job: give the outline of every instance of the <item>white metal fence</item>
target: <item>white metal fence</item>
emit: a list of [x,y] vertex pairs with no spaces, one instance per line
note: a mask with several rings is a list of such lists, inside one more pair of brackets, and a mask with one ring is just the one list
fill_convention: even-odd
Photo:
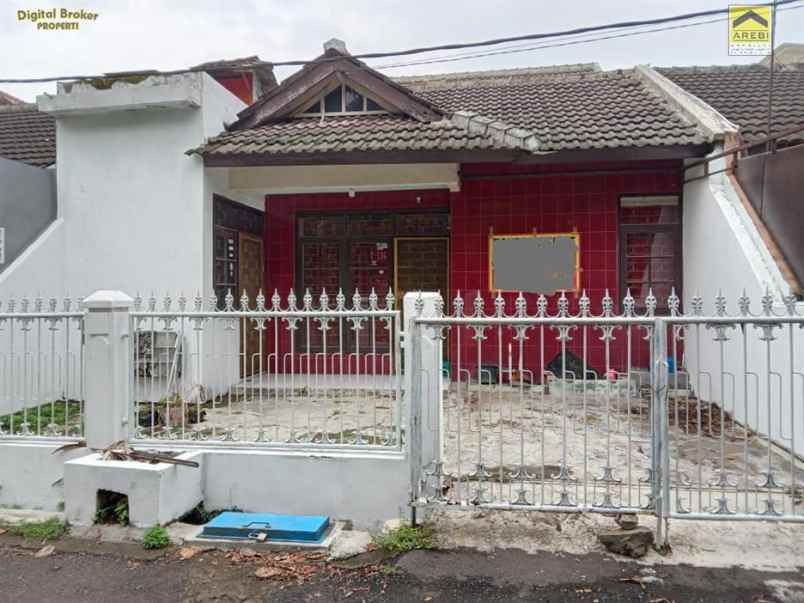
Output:
[[415,477],[419,504],[483,505],[553,510],[609,512],[648,511],[660,517],[803,520],[804,465],[800,459],[804,422],[804,321],[791,298],[776,307],[768,294],[754,314],[745,295],[738,299],[730,315],[725,298],[719,295],[705,313],[703,299],[691,299],[690,315],[681,315],[680,300],[672,293],[661,316],[657,314],[657,300],[650,294],[641,304],[628,294],[617,311],[613,299],[606,295],[595,313],[587,296],[571,300],[562,294],[552,310],[544,297],[537,298],[535,311],[529,312],[525,296],[496,296],[489,311],[479,293],[468,308],[460,294],[446,313],[440,300],[432,313],[414,318],[411,335],[439,341],[452,379],[436,413],[416,408],[438,441],[438,453]]
[[136,438],[212,443],[401,447],[403,431],[401,421],[402,388],[400,340],[400,314],[390,293],[381,301],[374,291],[365,297],[356,292],[348,302],[342,292],[331,298],[325,291],[315,298],[308,292],[299,300],[292,291],[283,301],[276,292],[269,301],[260,294],[254,301],[243,295],[237,304],[230,293],[219,308],[217,298],[136,300],[132,314],[132,416]]
[[439,295],[407,298],[405,334],[394,296],[326,294],[233,300],[228,294],[220,308],[216,298],[130,300],[123,294],[107,292],[85,299],[86,310],[73,300],[12,300],[0,306],[0,438],[76,438],[85,436],[90,447],[122,436],[145,443],[197,446],[369,449],[408,452],[415,504],[493,505],[512,508],[602,512],[643,511],[662,518],[804,520],[804,319],[800,304],[789,298],[778,304],[767,294],[754,307],[745,295],[730,304],[720,295],[710,302],[692,297],[684,314],[674,293],[662,307],[651,294],[640,302],[628,295],[618,304],[606,294],[596,310],[586,295],[570,298],[562,294],[551,309],[546,299],[507,294],[487,300],[478,294],[469,304],[458,294],[447,312]]
[[84,369],[82,323],[83,313],[78,300],[66,299],[59,301],[54,298],[48,300],[24,298],[20,300],[12,299],[0,304],[0,437],[75,438],[83,436],[84,403]]

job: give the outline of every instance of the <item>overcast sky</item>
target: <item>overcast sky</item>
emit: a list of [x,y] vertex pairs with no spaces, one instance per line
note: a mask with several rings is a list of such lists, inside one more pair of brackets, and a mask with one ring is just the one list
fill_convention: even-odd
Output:
[[[0,77],[37,77],[147,69],[174,70],[214,59],[257,55],[268,61],[312,58],[321,52],[321,42],[334,36],[345,40],[350,52],[384,51],[558,30],[613,22],[666,16],[728,6],[728,0],[615,0],[513,1],[465,0],[452,2],[444,0],[351,0],[345,2],[298,0],[280,2],[269,0],[84,0],[74,3],[37,2],[30,0],[3,0],[0,4]],[[753,62],[758,58],[729,57],[727,53],[727,24],[723,21],[691,28],[445,63],[384,69],[390,75],[505,68],[598,61],[604,69],[627,67],[641,62],[656,65],[722,64]],[[55,6],[99,12],[97,21],[82,23],[78,31],[37,31],[34,23],[18,21],[17,10],[47,9]],[[804,42],[804,1],[778,13],[777,42]],[[0,85],[2,89],[26,100],[34,100],[37,94],[56,89],[50,84]],[[427,59],[436,55],[370,61],[373,66]],[[293,71],[284,67],[276,70],[280,80]],[[451,55],[454,51],[437,53],[438,58]]]

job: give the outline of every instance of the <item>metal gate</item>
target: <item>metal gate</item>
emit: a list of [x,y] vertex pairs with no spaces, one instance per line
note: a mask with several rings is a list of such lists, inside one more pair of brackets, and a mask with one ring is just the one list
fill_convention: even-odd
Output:
[[407,327],[413,339],[435,343],[433,356],[419,353],[411,399],[414,430],[419,419],[423,451],[420,468],[413,474],[414,504],[480,506],[520,509],[607,513],[638,512],[659,516],[657,541],[665,543],[668,518],[703,518],[803,520],[800,483],[804,484],[801,461],[804,401],[804,320],[791,299],[776,305],[768,294],[761,301],[761,311],[754,315],[745,296],[737,300],[737,313],[729,316],[723,296],[715,297],[711,312],[705,314],[702,298],[691,299],[691,315],[683,316],[674,291],[661,306],[651,292],[640,302],[628,294],[616,313],[614,300],[606,294],[595,312],[586,294],[572,300],[562,293],[553,311],[543,295],[535,299],[535,312],[529,312],[525,295],[495,296],[490,313],[479,293],[468,308],[459,293],[448,312],[438,297],[428,310],[422,302]]

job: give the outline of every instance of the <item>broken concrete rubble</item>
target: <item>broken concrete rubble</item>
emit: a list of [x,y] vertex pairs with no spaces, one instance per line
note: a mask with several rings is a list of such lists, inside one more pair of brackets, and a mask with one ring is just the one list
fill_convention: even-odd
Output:
[[620,513],[615,516],[615,521],[620,528],[627,530],[633,529],[637,527],[639,522],[638,516],[634,513]]
[[640,527],[638,526],[632,529],[617,529],[605,530],[598,533],[598,539],[606,548],[610,552],[634,558],[640,558],[647,554],[649,548],[653,545],[654,539],[653,531],[646,527]]

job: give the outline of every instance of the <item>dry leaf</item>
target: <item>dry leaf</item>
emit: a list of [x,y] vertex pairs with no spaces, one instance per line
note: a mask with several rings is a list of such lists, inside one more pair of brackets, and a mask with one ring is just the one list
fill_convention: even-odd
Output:
[[7,533],[8,530],[6,529],[0,528],[0,535],[2,535],[6,533]]
[[179,558],[182,560],[187,560],[191,559],[203,551],[200,547],[191,546],[189,547],[182,547],[179,551]]
[[255,576],[260,579],[269,579],[274,578],[279,576],[284,572],[280,569],[275,567],[267,566],[258,568],[255,572]]
[[53,554],[56,548],[52,545],[48,545],[43,547],[33,555],[37,558],[47,557]]

